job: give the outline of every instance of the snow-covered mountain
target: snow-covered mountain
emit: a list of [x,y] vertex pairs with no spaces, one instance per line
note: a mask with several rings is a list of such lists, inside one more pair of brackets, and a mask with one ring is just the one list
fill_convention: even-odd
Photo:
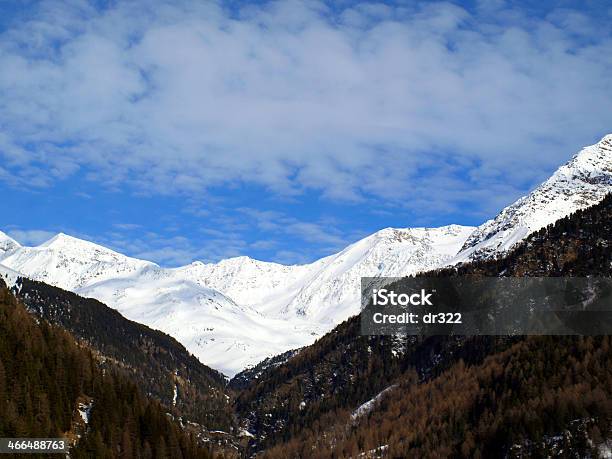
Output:
[[126,256],[97,244],[60,233],[48,241],[36,247],[16,247],[0,256],[0,275],[13,284],[18,272],[30,278],[73,291],[83,296],[95,298],[118,310],[127,318],[163,331],[173,336],[204,363],[231,375],[248,365],[256,363],[264,358],[308,343],[303,336],[311,336],[312,327],[266,317],[245,304],[238,304],[222,293],[190,279],[188,275],[190,266],[176,269],[163,268],[154,263]]
[[84,286],[101,280],[114,278],[134,273],[145,267],[158,265],[150,262],[128,257],[96,244],[60,233],[44,243],[36,247],[22,247],[7,253],[1,260],[2,264],[31,278],[72,291]]
[[362,277],[386,276],[391,277],[406,276],[444,265],[457,253],[474,228],[456,225],[437,228],[384,229],[351,245],[337,254],[319,261],[317,268],[287,305],[283,307],[281,312],[309,317],[317,323],[336,323],[358,313],[360,308],[360,282]]
[[244,256],[222,260],[217,263],[209,263],[195,262],[189,265],[174,269],[175,273],[180,277],[189,279],[203,286],[219,290],[241,304],[248,304],[254,307],[261,313],[275,313],[295,295],[312,272],[316,270],[320,262],[304,265],[284,265],[276,263],[260,261]]
[[608,135],[597,144],[583,150],[534,191],[505,209],[494,219],[477,228],[452,225],[439,228],[384,229],[353,244],[338,253],[305,265],[288,266],[239,257],[208,264],[197,262],[183,267],[168,269],[147,261],[131,258],[96,244],[62,234],[37,247],[24,247],[0,232],[0,274],[14,278],[15,272],[97,299],[118,310],[128,318],[161,330],[175,337],[204,363],[231,375],[270,356],[311,343],[338,323],[360,311],[360,277],[390,276],[399,277],[479,257],[499,255],[533,232],[575,211],[595,204],[612,191],[612,135]]
[[135,273],[101,281],[76,289],[76,293],[86,297],[93,297],[118,310],[126,317],[167,333],[179,341],[202,362],[231,376],[241,369],[257,362],[268,356],[284,352],[290,347],[304,346],[304,331],[300,329],[298,324],[273,319],[259,313],[247,305],[238,304],[221,292],[200,285],[188,279],[182,278],[176,271],[150,266],[142,269]]
[[438,228],[384,229],[355,243],[338,253],[305,265],[288,266],[255,260],[248,257],[238,257],[211,264],[197,262],[174,270],[174,275],[192,280],[200,285],[221,291],[240,304],[250,305],[259,312],[275,318],[302,317],[316,324],[335,324],[359,312],[360,278],[368,276],[404,276],[442,265],[453,257],[475,228],[455,225]]
[[607,193],[612,192],[612,133],[594,145],[586,147],[560,168],[546,181],[529,194],[502,210],[497,217],[484,223],[467,240],[457,261],[463,261],[478,258],[498,256],[500,252],[506,251],[528,235],[576,211],[593,205],[601,201]]
[[20,244],[16,241],[1,231],[0,232],[0,257],[4,256],[9,253],[19,248]]
[[382,230],[348,247],[339,253],[305,265],[287,266],[240,257],[212,264],[196,263],[168,270],[150,262],[128,257],[93,243],[62,234],[37,247],[20,247],[0,258],[0,263],[31,278],[70,290],[87,297],[93,297],[118,310],[126,317],[163,331],[175,337],[204,363],[232,375],[247,366],[284,351],[309,344],[337,324],[360,311],[360,276],[402,276],[443,264],[456,253],[474,228],[455,225],[441,228],[389,229]]
[[9,287],[12,287],[16,282],[18,278],[22,276],[22,274],[21,274],[16,271],[1,264],[0,265],[0,275],[4,280]]

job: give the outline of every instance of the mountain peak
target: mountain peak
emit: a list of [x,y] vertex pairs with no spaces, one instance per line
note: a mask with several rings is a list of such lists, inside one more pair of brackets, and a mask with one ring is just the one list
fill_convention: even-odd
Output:
[[127,257],[111,249],[91,241],[82,239],[60,232],[45,242],[34,248],[37,249],[51,249],[66,253],[79,252],[91,253],[89,252],[104,253],[115,257]]
[[397,242],[420,239],[436,238],[446,236],[455,236],[463,233],[475,231],[476,227],[465,226],[454,224],[444,226],[436,227],[395,228],[391,227],[381,229],[372,235],[375,239],[382,240],[388,240]]
[[107,279],[113,277],[127,276],[154,264],[146,261],[131,258],[99,245],[63,233],[59,233],[39,246],[33,247],[21,247],[6,254],[2,259],[2,263],[16,271],[24,273],[30,278],[72,290],[82,287],[87,284]]
[[457,261],[472,259],[494,257],[512,248],[515,244],[534,232],[576,211],[599,203],[607,194],[612,192],[612,133],[603,137],[598,143],[584,148],[570,160],[555,171],[551,177],[531,192],[500,212],[495,219],[488,221],[479,227],[467,240],[458,256]]
[[38,246],[39,247],[55,247],[64,246],[68,244],[72,245],[73,244],[93,244],[93,243],[68,235],[62,232],[60,232],[48,240]]
[[608,143],[612,145],[612,133],[606,135],[600,140],[599,144],[604,143]]
[[571,170],[579,169],[584,172],[590,172],[599,173],[612,171],[612,134],[608,134],[602,138],[599,142],[593,145],[585,147],[568,162],[559,168],[551,178],[552,180],[561,173]]

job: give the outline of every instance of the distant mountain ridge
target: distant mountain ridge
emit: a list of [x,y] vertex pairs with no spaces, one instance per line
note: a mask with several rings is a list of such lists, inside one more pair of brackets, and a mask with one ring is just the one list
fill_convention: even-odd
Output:
[[359,285],[361,277],[390,276],[399,277],[471,260],[493,258],[502,255],[530,234],[576,211],[598,203],[612,188],[612,135],[608,135],[595,145],[585,148],[532,192],[506,208],[495,218],[476,228],[454,225],[437,228],[386,228],[354,243],[338,253],[305,265],[290,266],[240,257],[209,263],[196,262],[179,268],[167,269],[150,262],[129,257],[93,243],[60,234],[38,247],[24,247],[0,232],[0,265],[0,271],[14,277],[14,272],[99,300],[118,310],[128,318],[165,332],[176,338],[204,363],[231,375],[264,359],[310,343],[342,321],[360,312]]
[[73,237],[60,232],[51,239],[36,247],[19,246],[0,257],[0,262],[5,265],[34,279],[70,290],[76,290],[91,283],[132,274],[146,267],[158,266],[154,263],[129,257],[94,243]]
[[438,266],[451,259],[475,228],[453,225],[439,228],[384,229],[348,247],[339,253],[306,265],[287,266],[240,257],[211,264],[196,262],[184,267],[167,269],[150,262],[129,257],[93,243],[62,234],[37,247],[18,247],[0,257],[0,272],[12,270],[34,279],[75,292],[82,296],[95,298],[121,312],[125,317],[165,332],[176,338],[204,363],[231,376],[237,372],[266,358],[308,344],[346,318],[359,312],[360,276],[390,276],[407,275]]

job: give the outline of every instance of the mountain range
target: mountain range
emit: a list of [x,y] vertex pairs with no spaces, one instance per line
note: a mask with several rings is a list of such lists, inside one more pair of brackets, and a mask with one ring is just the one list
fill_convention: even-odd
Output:
[[[0,431],[6,436],[65,436],[70,443],[70,457],[227,457],[297,458],[467,457],[518,458],[531,457],[608,457],[612,445],[611,348],[610,336],[368,336],[360,333],[360,316],[350,317],[310,345],[269,358],[233,377],[229,384],[222,374],[202,364],[172,337],[122,317],[120,313],[102,303],[44,283],[17,276],[9,291],[0,278]],[[596,205],[575,212],[529,235],[504,256],[430,271],[416,276],[456,277],[611,276],[612,192]]]
[[154,263],[129,257],[88,241],[61,234],[36,247],[24,247],[0,231],[0,270],[10,284],[20,275],[96,299],[116,309],[127,318],[164,332],[174,337],[202,362],[230,376],[269,357],[309,344],[360,310],[360,278],[381,276],[400,277],[465,262],[493,258],[505,253],[529,235],[576,211],[596,204],[612,191],[612,135],[608,135],[596,144],[585,148],[532,192],[501,211],[498,216],[476,228],[456,225],[433,228],[383,229],[349,246],[340,252],[309,264],[289,266],[240,257],[209,263],[196,262],[179,268],[163,268]]
[[[262,458],[397,458],[402,457],[435,458],[608,458],[612,444],[612,385],[610,336],[461,336],[363,335],[360,330],[360,316],[353,316],[311,345],[292,353],[269,360],[236,376],[229,384],[236,390],[235,412],[242,426],[254,435],[250,452],[260,452]],[[612,193],[596,205],[576,212],[530,235],[502,257],[490,260],[479,260],[421,274],[440,278],[525,277],[611,277],[612,270]]]

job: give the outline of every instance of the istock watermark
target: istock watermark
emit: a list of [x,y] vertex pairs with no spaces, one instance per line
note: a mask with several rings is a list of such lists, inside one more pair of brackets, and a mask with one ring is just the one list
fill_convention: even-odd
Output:
[[433,306],[430,299],[434,292],[427,293],[425,289],[421,289],[419,293],[399,293],[383,288],[381,289],[373,289],[372,294],[372,301],[374,306],[385,306],[389,305],[396,306],[406,306],[410,305],[415,306],[422,306],[426,305]]
[[405,278],[362,278],[361,333],[367,335],[394,334],[401,333],[417,335],[591,335],[612,334],[612,279],[605,277],[533,277],[527,278],[493,277],[409,277]]

